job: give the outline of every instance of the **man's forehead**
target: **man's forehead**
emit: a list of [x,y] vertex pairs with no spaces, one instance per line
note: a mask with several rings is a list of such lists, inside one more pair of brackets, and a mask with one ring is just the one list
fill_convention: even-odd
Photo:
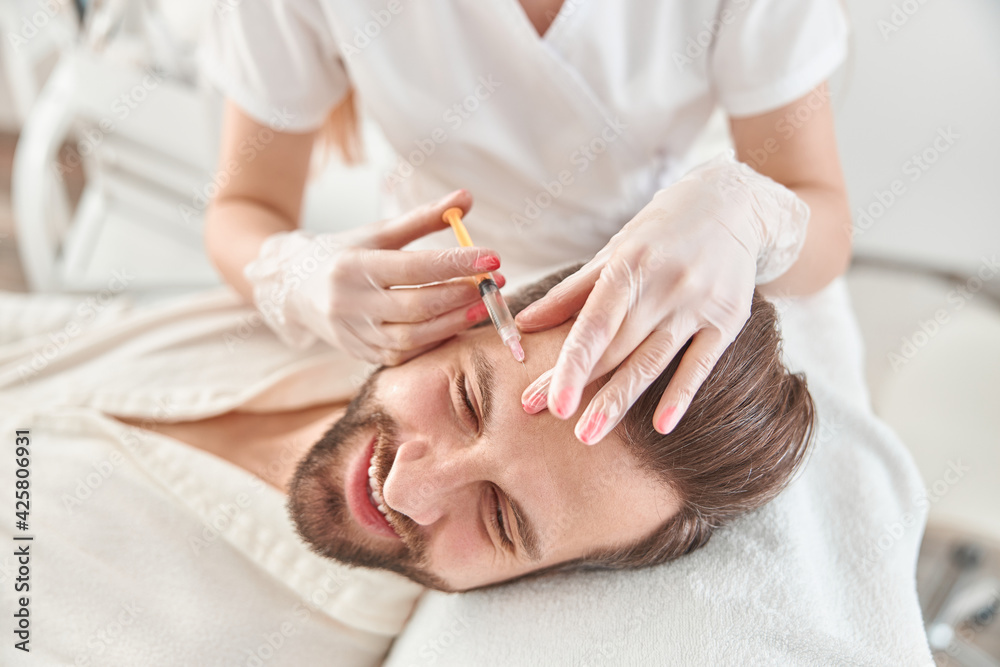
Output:
[[[575,315],[565,322],[550,329],[532,333],[523,333],[521,342],[527,355],[532,352],[545,354],[546,360],[551,355],[548,366],[544,370],[554,365],[558,352],[559,347],[566,338],[572,325],[577,320]],[[455,346],[455,350],[464,345],[481,345],[484,353],[492,355],[502,353],[511,356],[496,329],[490,322],[486,322],[463,331],[445,343],[441,347]]]
[[499,334],[493,325],[488,320],[486,323],[475,326],[460,332],[450,341],[459,344],[468,343],[472,341],[481,341],[486,339],[490,336],[496,337],[497,341],[500,342]]
[[490,323],[485,325],[474,327],[461,332],[438,348],[443,355],[450,357],[470,358],[473,352],[485,357],[492,361],[496,361],[500,353],[510,354],[500,338],[496,330]]

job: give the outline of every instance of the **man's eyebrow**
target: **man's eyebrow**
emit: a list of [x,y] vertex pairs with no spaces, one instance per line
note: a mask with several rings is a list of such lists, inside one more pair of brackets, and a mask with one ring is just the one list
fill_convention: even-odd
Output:
[[[491,424],[493,395],[496,377],[495,367],[480,348],[475,348],[471,356],[474,379],[478,389],[482,404],[483,421],[482,432],[487,432]],[[538,538],[534,526],[518,503],[506,492],[502,491],[510,506],[518,528],[518,532],[523,550],[532,561],[539,561],[541,557]]]
[[473,369],[474,381],[477,386],[481,401],[482,417],[483,421],[481,429],[484,433],[488,431],[491,425],[493,394],[496,378],[495,368],[490,360],[486,358],[481,349],[477,347],[473,350],[471,357]]
[[518,529],[523,549],[531,561],[536,562],[541,560],[541,555],[536,532],[532,524],[527,518],[523,511],[513,498],[505,493],[505,495],[511,507]]

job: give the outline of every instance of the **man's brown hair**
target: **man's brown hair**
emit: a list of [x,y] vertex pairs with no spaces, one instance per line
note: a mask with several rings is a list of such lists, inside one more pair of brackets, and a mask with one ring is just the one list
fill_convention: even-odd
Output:
[[[654,411],[683,355],[686,345],[650,387],[639,397],[615,429],[643,467],[669,485],[681,501],[681,509],[652,534],[637,543],[612,550],[605,550],[543,570],[592,569],[624,569],[648,566],[670,561],[707,544],[714,530],[771,500],[790,482],[802,462],[814,427],[815,409],[804,376],[788,372],[781,359],[781,341],[774,307],[755,290],[749,319],[698,390],[683,418],[671,433],[663,436],[652,427]],[[521,290],[506,301],[515,315],[579,268],[580,264],[559,271]]]

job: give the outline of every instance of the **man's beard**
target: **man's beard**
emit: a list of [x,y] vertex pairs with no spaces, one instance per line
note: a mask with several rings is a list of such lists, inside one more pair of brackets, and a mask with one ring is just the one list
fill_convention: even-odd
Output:
[[417,524],[408,517],[389,508],[386,512],[389,522],[401,539],[390,546],[387,540],[368,536],[351,515],[343,489],[348,461],[358,450],[348,448],[348,443],[356,443],[374,429],[376,437],[372,460],[376,468],[375,478],[379,489],[383,488],[398,447],[396,423],[373,396],[377,371],[368,378],[358,394],[349,404],[343,417],[334,424],[298,465],[291,484],[287,505],[299,535],[320,555],[354,566],[390,570],[430,588],[451,590],[444,582],[427,570],[426,542]]

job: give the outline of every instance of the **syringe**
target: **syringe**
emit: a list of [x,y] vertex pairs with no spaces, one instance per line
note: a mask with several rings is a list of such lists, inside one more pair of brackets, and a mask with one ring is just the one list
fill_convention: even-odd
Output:
[[[525,356],[520,341],[521,335],[492,275],[488,273],[476,274],[475,279],[481,296],[493,323],[505,346],[509,348],[516,360],[523,363]],[[474,246],[462,221],[462,209],[454,207],[443,212],[443,219],[450,224],[454,231],[460,245],[467,247]]]

